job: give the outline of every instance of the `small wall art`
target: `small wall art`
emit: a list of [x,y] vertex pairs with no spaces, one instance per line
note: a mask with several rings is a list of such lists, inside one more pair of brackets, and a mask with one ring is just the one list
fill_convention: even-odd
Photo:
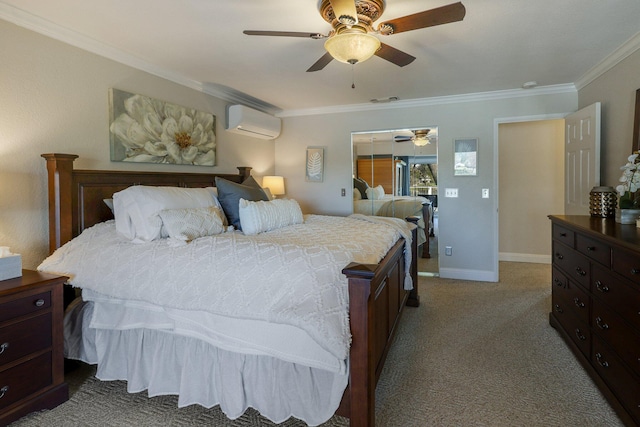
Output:
[[324,148],[320,147],[308,147],[306,153],[306,173],[305,177],[307,182],[322,182],[324,177]]
[[477,176],[477,162],[478,140],[477,138],[467,138],[463,139],[454,139],[454,176]]
[[216,118],[213,114],[112,88],[109,92],[109,120],[111,161],[212,166],[216,166],[216,141],[215,128]]

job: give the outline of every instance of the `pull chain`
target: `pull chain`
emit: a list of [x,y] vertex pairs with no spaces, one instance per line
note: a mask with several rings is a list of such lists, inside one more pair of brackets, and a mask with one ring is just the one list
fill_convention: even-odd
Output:
[[355,65],[357,61],[353,60],[351,60],[347,61],[351,64],[352,68],[352,89],[355,89]]

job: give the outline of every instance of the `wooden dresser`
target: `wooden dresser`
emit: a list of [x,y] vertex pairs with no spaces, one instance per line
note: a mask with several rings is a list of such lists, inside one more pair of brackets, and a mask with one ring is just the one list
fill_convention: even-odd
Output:
[[64,380],[63,341],[63,285],[67,278],[23,269],[23,277],[0,281],[0,426],[3,426],[33,411],[52,408],[68,400],[68,388]]
[[552,310],[549,317],[550,324],[556,328],[625,424],[631,426],[640,425],[640,229],[633,225],[619,225],[612,219],[593,218],[588,216],[550,216],[552,223]]

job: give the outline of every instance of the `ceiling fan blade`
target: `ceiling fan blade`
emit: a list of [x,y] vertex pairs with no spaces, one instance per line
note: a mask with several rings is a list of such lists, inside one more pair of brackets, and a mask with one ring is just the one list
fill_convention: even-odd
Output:
[[[457,2],[452,4],[395,19],[381,23],[378,28],[381,34],[386,35],[395,34],[407,31],[439,25],[463,20],[467,10],[461,2]],[[391,31],[387,30],[391,27]]]
[[328,36],[318,33],[295,32],[281,31],[262,31],[250,30],[246,30],[242,32],[247,35],[260,36],[273,36],[292,37],[296,37],[318,39],[322,39]]
[[333,57],[327,52],[306,71],[308,72],[312,72],[321,70],[333,60]]
[[330,0],[330,3],[336,18],[340,23],[347,25],[355,25],[358,21],[355,0]]
[[405,66],[413,62],[416,58],[404,52],[383,43],[381,43],[381,48],[374,54],[377,56],[395,64],[401,67]]

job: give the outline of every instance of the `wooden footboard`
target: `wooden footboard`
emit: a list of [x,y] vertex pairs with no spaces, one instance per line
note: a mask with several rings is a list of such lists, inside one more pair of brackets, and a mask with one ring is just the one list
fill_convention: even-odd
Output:
[[[342,271],[348,277],[350,305],[349,311],[352,340],[350,355],[350,381],[338,413],[349,417],[353,426],[375,426],[375,387],[380,375],[404,306],[419,306],[417,287],[417,232],[413,230],[412,266],[405,266],[404,251],[404,239],[399,240],[378,265],[351,264]],[[70,154],[42,154],[47,161],[49,196],[49,236],[51,252],[76,236],[84,229],[97,223],[114,217],[102,200],[112,197],[113,193],[132,185],[165,185],[189,187],[200,187],[215,186],[215,175],[237,182],[242,182],[250,173],[250,167],[239,167],[239,174],[153,173],[149,172],[73,170],[73,163],[77,156]],[[415,290],[407,291],[403,289],[406,268],[410,268]],[[418,218],[410,218],[414,223]]]

